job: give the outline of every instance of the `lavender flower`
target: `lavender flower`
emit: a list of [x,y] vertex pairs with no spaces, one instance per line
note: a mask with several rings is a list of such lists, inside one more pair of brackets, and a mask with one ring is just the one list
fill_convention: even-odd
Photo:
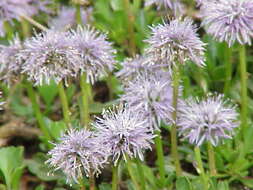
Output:
[[204,1],[201,10],[203,16],[203,20],[202,25],[206,27],[207,33],[211,35],[220,42],[225,41],[231,46],[237,41],[241,44],[251,44],[251,37],[253,37],[253,0],[213,0],[211,1]]
[[20,20],[22,15],[31,16],[35,15],[36,14],[41,10],[45,11],[47,10],[46,5],[50,2],[41,0],[40,1],[36,0],[1,0],[0,3],[0,36],[5,36],[4,25],[5,22],[10,22],[8,23],[13,24],[13,19]]
[[104,34],[102,34],[93,28],[89,27],[84,27],[78,26],[76,31],[72,30],[72,42],[74,46],[79,52],[81,55],[83,61],[82,62],[82,68],[81,72],[85,72],[87,76],[87,82],[93,83],[100,77],[107,74],[108,71],[112,71],[114,67],[115,60],[114,59],[114,54],[117,52],[112,48],[112,44],[106,40],[107,36]]
[[17,37],[16,37],[9,43],[11,44],[7,46],[3,45],[0,45],[0,80],[4,81],[6,84],[10,85],[13,80],[19,75],[21,67],[20,61],[17,60],[16,54],[22,49],[22,45],[20,39]]
[[197,29],[192,20],[188,18],[183,19],[182,21],[178,19],[172,21],[168,24],[164,23],[153,27],[151,27],[152,33],[151,37],[145,41],[151,46],[147,50],[146,54],[151,54],[155,62],[172,65],[179,61],[180,63],[184,63],[185,61],[190,60],[197,64],[199,66],[204,66],[204,48],[205,44],[199,38],[197,32],[196,34]]
[[104,111],[101,118],[97,118],[97,121],[93,125],[97,131],[99,140],[101,138],[101,143],[111,151],[112,158],[116,166],[118,161],[122,156],[126,161],[126,155],[130,157],[138,157],[143,161],[143,151],[146,149],[151,149],[150,144],[154,142],[152,140],[154,136],[150,132],[147,126],[147,122],[143,116],[137,112],[133,112],[127,105],[125,108],[121,107],[113,110],[108,110]]
[[171,116],[172,111],[174,110],[172,106],[172,95],[173,90],[171,84],[170,73],[161,71],[155,72],[143,72],[138,75],[134,80],[129,82],[124,88],[125,94],[121,96],[121,100],[127,102],[132,109],[138,112],[142,112],[145,118],[147,118],[149,122],[149,128],[159,130],[160,122],[163,120],[165,123],[170,124],[173,122]]
[[158,10],[159,10],[163,8],[167,10],[168,9],[172,11],[175,17],[176,16],[180,16],[184,14],[185,12],[183,4],[179,1],[181,0],[146,0],[145,5],[145,6],[149,6],[153,4],[156,4],[157,8],[158,6]]
[[123,80],[127,80],[135,78],[138,74],[139,72],[148,71],[160,70],[163,65],[153,64],[151,60],[149,60],[149,57],[145,55],[143,56],[137,55],[136,57],[132,58],[126,58],[121,64],[123,68],[119,71],[115,75]]
[[51,166],[55,168],[55,170],[62,170],[67,177],[67,181],[70,182],[73,180],[74,182],[78,183],[78,179],[82,178],[85,174],[88,178],[91,175],[97,175],[101,173],[101,169],[106,162],[108,154],[101,144],[98,144],[99,141],[95,138],[93,133],[88,131],[84,130],[77,131],[72,129],[60,139],[60,144],[53,144],[56,146],[52,150],[47,153],[51,158],[46,161]]
[[[60,11],[58,16],[56,18],[52,19],[50,23],[48,24],[52,27],[51,28],[58,30],[65,30],[72,27],[77,25],[76,20],[76,11],[74,8],[70,7],[63,6]],[[87,24],[89,16],[90,17],[91,17],[91,13],[92,9],[89,9],[85,11],[82,8],[81,13],[82,23],[85,24]]]
[[75,77],[80,70],[81,66],[81,61],[80,55],[76,49],[72,47],[71,41],[69,39],[67,33],[61,32],[57,32],[53,30],[49,30],[40,34],[36,34],[36,36],[29,39],[24,43],[24,50],[18,56],[23,59],[24,63],[22,68],[22,72],[28,75],[28,80],[34,81],[34,85],[50,84],[50,80],[54,80],[57,84],[68,77]]
[[229,101],[224,99],[223,95],[209,95],[206,99],[202,100],[195,99],[191,98],[184,102],[179,108],[178,123],[180,134],[184,136],[184,138],[189,140],[190,143],[195,144],[199,146],[206,141],[210,141],[215,147],[219,141],[228,138],[230,138],[233,133],[233,129],[237,127],[238,125],[237,119],[238,115],[235,110],[235,106],[231,105]]

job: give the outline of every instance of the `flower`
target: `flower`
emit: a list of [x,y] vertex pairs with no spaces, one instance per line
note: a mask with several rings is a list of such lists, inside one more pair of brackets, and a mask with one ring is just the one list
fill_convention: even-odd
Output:
[[[58,30],[65,30],[72,27],[77,25],[76,20],[76,9],[69,7],[64,6],[62,7],[61,7],[60,11],[57,17],[54,18],[50,21],[49,26],[51,26],[51,28]],[[89,16],[90,17],[91,17],[91,13],[92,9],[87,9],[85,12],[82,8],[81,10],[81,14],[82,22],[83,24],[87,24]]]
[[204,49],[205,44],[201,41],[197,33],[196,34],[197,29],[192,20],[188,18],[183,19],[185,20],[178,20],[180,19],[172,20],[169,24],[163,23],[156,26],[151,27],[152,33],[151,37],[145,41],[149,43],[150,47],[146,50],[147,55],[150,53],[156,63],[168,64],[170,65],[178,62],[183,63],[188,60],[190,60],[195,63],[199,66],[204,66],[204,53],[205,47]]
[[148,119],[149,123],[149,128],[157,130],[159,130],[160,123],[163,121],[168,124],[171,124],[173,121],[171,117],[171,114],[174,110],[172,106],[173,88],[172,90],[171,82],[170,73],[162,71],[158,71],[154,72],[143,72],[138,75],[135,79],[131,81],[126,85],[125,84],[124,91],[126,93],[121,96],[121,100],[126,102],[135,111],[143,113],[144,117]]
[[143,160],[143,151],[146,149],[151,149],[150,144],[154,142],[152,140],[154,136],[150,132],[147,126],[147,122],[143,116],[137,112],[133,112],[126,104],[125,107],[122,106],[117,108],[106,110],[102,113],[102,118],[98,118],[93,124],[97,132],[98,139],[102,139],[100,144],[106,147],[111,151],[112,159],[116,165],[118,161],[122,156],[126,161],[128,156],[131,158],[133,157],[137,157]]
[[48,11],[47,7],[46,7],[49,3],[49,1],[45,0],[46,1],[40,0],[41,1],[35,0],[1,0],[0,3],[0,36],[4,36],[5,35],[4,24],[6,22],[10,22],[8,23],[13,24],[13,19],[19,20],[20,21],[21,16],[24,15],[28,16],[32,16],[36,14],[41,10],[42,11]]
[[16,55],[22,50],[22,44],[19,38],[16,36],[11,42],[10,40],[10,45],[6,46],[7,45],[0,45],[0,79],[9,85],[10,85],[13,80],[16,79],[20,72],[21,68],[21,62],[18,60]]
[[215,146],[218,144],[219,140],[230,138],[233,133],[233,129],[238,126],[237,118],[238,114],[235,110],[235,106],[232,105],[230,101],[224,99],[224,95],[208,95],[207,99],[200,100],[191,98],[187,100],[179,106],[178,123],[179,129],[179,134],[183,135],[184,138],[189,140],[190,143],[195,144],[199,147],[204,141],[209,141]]
[[27,74],[28,80],[33,81],[35,85],[49,84],[51,79],[58,83],[64,79],[66,82],[67,77],[75,77],[80,70],[81,66],[81,61],[80,55],[76,49],[72,47],[71,40],[69,40],[68,33],[53,31],[55,30],[49,30],[47,31],[36,35],[36,36],[29,39],[24,43],[24,49],[19,53],[19,57],[23,59],[24,61],[22,68],[22,73]]
[[101,169],[107,161],[107,154],[108,156],[107,150],[103,148],[92,132],[83,129],[78,131],[79,130],[70,129],[68,133],[64,135],[60,138],[60,142],[57,144],[54,143],[55,147],[47,153],[51,157],[45,162],[53,167],[55,171],[58,170],[62,170],[67,177],[67,181],[70,182],[73,180],[74,182],[78,183],[78,181],[84,174],[88,177],[91,175],[97,175],[101,173]]
[[127,80],[135,78],[138,74],[138,73],[143,71],[160,70],[163,65],[161,65],[153,64],[151,60],[149,60],[149,57],[145,55],[144,56],[136,55],[136,57],[132,58],[127,58],[121,63],[120,63],[123,68],[115,74],[117,75],[116,76],[124,80]]
[[174,16],[180,16],[184,14],[185,12],[183,4],[178,0],[146,0],[145,5],[145,6],[149,6],[153,4],[157,4],[156,5],[158,8],[159,11],[161,8],[167,9],[165,10],[169,9],[173,12]]
[[205,26],[207,33],[213,36],[217,40],[221,42],[224,41],[228,43],[231,47],[236,41],[242,44],[251,44],[251,37],[253,37],[253,0],[213,0],[211,1],[204,1],[201,8],[201,12],[203,19],[202,25]]
[[107,41],[107,37],[106,35],[101,33],[93,28],[89,27],[90,26],[84,27],[79,26],[78,25],[77,30],[73,30],[71,31],[72,35],[72,42],[74,46],[79,52],[81,54],[82,60],[82,67],[81,65],[82,71],[80,72],[85,72],[87,77],[87,82],[93,83],[100,77],[107,74],[108,71],[112,71],[114,67],[115,60],[114,59],[114,55],[116,52],[113,48],[111,43]]

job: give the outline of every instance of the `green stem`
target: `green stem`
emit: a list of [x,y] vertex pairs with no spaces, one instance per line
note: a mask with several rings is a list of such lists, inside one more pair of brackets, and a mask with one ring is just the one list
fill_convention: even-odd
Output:
[[81,7],[78,3],[76,6],[76,18],[77,24],[81,25],[82,23],[81,11]]
[[197,162],[197,169],[198,167],[197,171],[200,175],[201,176],[204,187],[204,190],[208,190],[208,180],[206,175],[205,174],[205,173],[201,157],[201,155],[199,147],[196,146],[194,149],[195,153],[195,157]]
[[92,171],[89,178],[89,189],[91,190],[95,190],[96,188],[95,179],[93,173],[92,175]]
[[118,170],[119,164],[115,165],[117,166],[113,166],[112,171],[112,190],[118,190]]
[[59,94],[62,106],[62,109],[65,123],[68,128],[70,127],[70,114],[68,102],[64,87],[63,83],[61,81],[58,85]]
[[129,159],[128,155],[126,155],[127,160],[126,165],[127,163],[127,168],[130,176],[132,180],[136,190],[142,190],[134,174],[134,171],[132,166],[132,162],[130,158]]
[[127,23],[128,36],[129,46],[129,50],[128,50],[130,55],[133,56],[135,55],[136,51],[135,37],[134,28],[134,16],[131,10],[130,3],[130,1],[128,0],[124,0],[124,10],[128,11],[127,12],[127,18],[128,16]]
[[89,127],[90,116],[89,109],[89,96],[90,88],[90,84],[86,82],[86,75],[84,74],[82,74],[80,80],[80,85],[81,89],[82,97],[83,113],[81,116],[81,120],[83,125],[87,128]]
[[39,23],[30,17],[26,15],[22,14],[20,15],[21,17],[22,18],[26,20],[30,23],[32,24],[43,31],[46,31],[47,29],[48,28],[44,26]]
[[29,83],[27,81],[27,86],[26,84],[28,95],[31,101],[33,110],[35,114],[36,119],[42,132],[47,139],[49,141],[53,140],[52,139],[47,129],[46,124],[43,118],[43,114],[41,113],[39,105],[37,101],[36,94],[36,93],[33,88],[33,86]]
[[216,176],[217,174],[215,160],[215,155],[212,144],[209,142],[207,142],[208,156],[208,160],[210,172],[211,176]]
[[[180,65],[175,65],[173,68],[173,102],[172,102],[174,110],[172,113],[172,117],[173,121],[176,121],[177,119],[177,104],[179,93],[180,74]],[[174,162],[176,170],[176,174],[177,176],[181,176],[182,175],[182,171],[181,167],[178,153],[177,136],[177,127],[175,123],[174,123],[171,128],[171,147],[172,155]]]
[[80,178],[79,179],[80,190],[85,190],[85,188],[86,190],[85,185],[83,181],[83,178],[82,177]]
[[241,45],[239,48],[240,65],[240,69],[241,85],[241,123],[242,133],[244,137],[247,126],[247,112],[248,112],[247,108],[248,104],[247,93],[247,71],[246,54],[246,50],[245,46]]
[[232,50],[225,42],[225,51],[224,58],[226,69],[226,77],[224,87],[224,93],[227,97],[228,96],[230,88],[232,77]]
[[158,165],[159,169],[159,172],[162,184],[164,185],[165,183],[165,166],[164,155],[162,141],[161,136],[159,131],[156,131],[155,133],[156,135],[155,140],[154,138],[156,148],[157,156]]
[[141,189],[144,190],[146,189],[145,177],[141,161],[139,160],[141,159],[137,159],[136,162],[138,171],[140,178]]

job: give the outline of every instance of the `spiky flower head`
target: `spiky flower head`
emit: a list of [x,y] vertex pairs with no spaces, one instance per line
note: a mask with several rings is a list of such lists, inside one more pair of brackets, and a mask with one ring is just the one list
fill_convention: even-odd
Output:
[[87,82],[93,83],[99,78],[107,74],[108,71],[112,71],[114,67],[115,60],[113,55],[117,52],[113,49],[111,42],[107,41],[107,37],[106,34],[101,33],[95,29],[89,26],[85,27],[78,26],[76,30],[72,30],[72,42],[74,46],[79,52],[82,58],[82,71],[80,72],[85,72],[87,76]]
[[36,14],[41,10],[43,11],[47,11],[46,5],[50,2],[46,0],[45,1],[41,0],[1,0],[0,3],[0,36],[4,36],[5,35],[4,24],[6,22],[10,22],[8,23],[13,24],[13,19],[20,20],[22,16],[22,15],[31,16],[35,15]]
[[[50,27],[57,30],[66,30],[73,27],[77,25],[76,18],[76,9],[72,7],[68,7],[64,6],[60,9],[58,16],[52,19],[49,24]],[[82,22],[83,24],[87,24],[88,20],[91,16],[92,9],[86,9],[88,10],[81,9],[81,16]]]
[[186,18],[183,20],[178,19],[172,20],[168,25],[167,23],[159,24],[156,26],[151,27],[152,33],[150,38],[145,41],[151,46],[147,50],[147,54],[151,54],[155,62],[165,64],[169,64],[169,66],[178,62],[183,63],[188,60],[190,60],[199,66],[204,66],[204,53],[205,47],[204,49],[205,44],[201,41],[197,33],[197,29],[196,25],[194,25],[192,19]]
[[20,73],[21,67],[20,61],[18,60],[16,55],[22,50],[22,44],[19,38],[16,36],[10,43],[9,45],[0,45],[0,80],[5,82],[5,83],[9,85],[18,77]]
[[28,80],[33,81],[35,85],[50,84],[51,79],[57,83],[65,79],[65,82],[68,77],[75,77],[80,70],[81,66],[81,60],[80,55],[76,49],[72,47],[71,40],[69,40],[68,33],[51,30],[38,34],[24,42],[24,50],[20,51],[19,57],[23,59],[24,61],[22,68],[22,72],[28,76]]
[[154,136],[150,132],[147,126],[147,121],[143,118],[141,114],[132,110],[127,106],[125,104],[125,107],[121,106],[113,109],[105,110],[102,115],[102,118],[97,118],[96,122],[93,125],[97,131],[99,140],[101,138],[101,143],[111,151],[112,159],[116,165],[119,159],[119,158],[123,157],[126,161],[128,157],[133,158],[131,157],[139,158],[143,161],[143,151],[147,149],[151,149],[152,140]]
[[145,6],[149,6],[155,4],[157,6],[158,10],[165,9],[167,12],[167,10],[171,10],[174,16],[180,16],[184,14],[185,12],[184,7],[180,0],[146,0],[145,2]]
[[147,71],[151,71],[160,70],[163,65],[153,64],[149,57],[145,55],[142,56],[138,55],[137,55],[133,58],[126,58],[124,61],[120,63],[122,67],[122,69],[116,73],[116,76],[123,80],[130,80],[136,77],[140,72]]
[[200,100],[191,98],[187,100],[179,106],[178,123],[179,129],[178,127],[179,132],[184,138],[189,140],[190,143],[195,144],[199,147],[203,142],[210,141],[215,147],[218,143],[218,142],[224,139],[231,138],[233,131],[238,125],[237,119],[238,115],[235,109],[236,108],[229,100],[225,100],[223,95],[208,95],[206,99]]
[[238,42],[241,44],[251,44],[251,39],[253,36],[253,0],[213,0],[211,1],[204,1],[201,9],[201,13],[203,16],[203,20],[202,25],[205,26],[207,33],[211,35],[220,42],[225,41],[231,46],[236,42]]
[[67,177],[67,181],[70,182],[74,181],[74,182],[78,183],[78,179],[82,178],[84,175],[88,177],[91,175],[97,175],[101,173],[101,169],[107,161],[107,156],[108,154],[106,149],[102,147],[102,145],[97,143],[100,142],[96,138],[92,132],[84,130],[78,130],[70,129],[68,133],[64,135],[60,138],[60,142],[57,144],[53,144],[56,146],[47,153],[51,157],[45,162],[56,170],[62,170]]
[[121,96],[121,100],[127,102],[130,107],[135,111],[143,113],[144,117],[148,119],[150,130],[157,129],[159,130],[159,128],[161,121],[163,121],[169,125],[172,121],[171,114],[173,110],[172,103],[172,97],[173,91],[171,83],[170,73],[162,71],[157,71],[155,72],[143,72],[138,75],[135,79],[131,81],[125,86],[124,90],[125,94]]

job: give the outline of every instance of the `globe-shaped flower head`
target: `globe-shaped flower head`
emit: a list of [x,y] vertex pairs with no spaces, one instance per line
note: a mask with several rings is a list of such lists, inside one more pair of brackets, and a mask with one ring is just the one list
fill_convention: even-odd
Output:
[[208,33],[221,42],[226,41],[231,47],[236,41],[242,44],[251,44],[251,37],[253,37],[253,0],[213,0],[211,1],[204,1],[201,10],[203,16],[203,20],[202,25],[204,25],[206,29],[207,33]]
[[0,45],[0,80],[4,82],[9,85],[20,75],[21,63],[17,58],[17,56],[16,56],[22,49],[22,45],[20,39],[17,37],[15,37],[11,42],[10,40],[10,44],[6,46],[7,45]]
[[55,168],[55,170],[62,170],[67,177],[67,181],[70,182],[74,181],[74,182],[78,183],[78,180],[84,176],[96,175],[100,173],[103,166],[107,161],[107,157],[108,153],[105,148],[103,148],[101,144],[98,144],[99,141],[95,138],[93,133],[85,130],[80,130],[80,131],[71,129],[73,130],[69,130],[67,134],[63,135],[58,144],[56,143],[54,148],[48,152],[49,158],[46,163]]
[[143,150],[151,148],[150,144],[152,143],[153,136],[148,129],[147,125],[147,121],[143,118],[141,114],[132,110],[125,106],[125,108],[122,107],[116,108],[113,110],[107,110],[103,112],[102,118],[97,118],[97,121],[92,125],[96,128],[98,135],[98,139],[102,139],[100,144],[102,144],[110,150],[110,153],[115,164],[117,164],[118,160],[122,157],[127,161],[127,156],[132,157],[137,157],[143,160]]
[[[72,27],[77,26],[76,15],[76,9],[72,7],[68,7],[62,6],[60,10],[58,16],[52,19],[49,24],[50,27],[57,30],[65,30]],[[91,13],[92,9],[83,10],[82,8],[81,13],[81,15],[82,23],[85,24],[88,22],[88,18],[91,17]]]
[[232,105],[230,101],[224,99],[223,95],[209,95],[206,99],[200,100],[191,98],[187,100],[179,106],[179,116],[178,114],[179,119],[178,124],[180,133],[184,138],[189,140],[190,143],[200,146],[203,142],[208,141],[212,143],[215,147],[219,141],[228,138],[230,138],[233,133],[233,129],[237,127],[238,125],[237,119],[238,115],[235,110],[235,106]]
[[147,50],[147,54],[151,54],[155,62],[165,64],[169,64],[169,66],[178,62],[183,63],[188,60],[190,60],[200,66],[204,66],[204,53],[205,47],[204,49],[205,44],[201,41],[197,33],[196,34],[197,29],[192,20],[188,18],[183,19],[185,20],[175,19],[177,20],[172,20],[169,24],[165,23],[157,25],[158,26],[151,27],[152,33],[151,37],[145,41],[151,46]]
[[79,26],[78,25],[77,30],[72,30],[72,42],[74,46],[79,52],[82,58],[82,71],[80,72],[85,72],[87,76],[87,81],[91,83],[94,83],[98,78],[103,76],[107,74],[108,71],[112,71],[114,67],[115,60],[114,59],[114,55],[116,52],[112,47],[111,43],[107,41],[107,37],[106,35],[101,33],[93,28],[89,27],[83,27]]
[[53,30],[49,30],[47,31],[36,35],[36,36],[29,39],[24,43],[24,50],[20,51],[19,57],[23,59],[24,63],[22,67],[22,72],[26,74],[29,80],[33,81],[35,85],[49,84],[51,79],[57,83],[70,77],[76,76],[80,70],[81,64],[81,60],[80,55],[76,49],[72,45],[67,33],[61,32],[57,32]]
[[145,5],[145,6],[149,6],[153,4],[157,4],[156,5],[158,8],[158,10],[161,10],[162,8],[166,10],[166,14],[168,10],[171,10],[173,14],[173,16],[180,16],[184,14],[185,12],[183,4],[179,1],[181,0],[146,0]]
[[169,124],[172,122],[171,115],[172,111],[174,110],[172,106],[172,99],[173,91],[171,85],[170,73],[162,71],[150,72],[142,72],[133,80],[126,84],[124,89],[125,93],[121,98],[121,100],[127,102],[132,109],[138,112],[142,112],[144,116],[148,119],[149,123],[149,128],[154,129],[159,129],[160,123],[162,120]]
[[13,19],[20,20],[22,16],[22,15],[31,16],[32,16],[36,14],[41,10],[42,11],[48,11],[47,6],[49,3],[49,1],[47,0],[1,0],[0,3],[0,36],[4,36],[5,35],[4,24],[6,22],[10,22],[8,23],[13,24]]

